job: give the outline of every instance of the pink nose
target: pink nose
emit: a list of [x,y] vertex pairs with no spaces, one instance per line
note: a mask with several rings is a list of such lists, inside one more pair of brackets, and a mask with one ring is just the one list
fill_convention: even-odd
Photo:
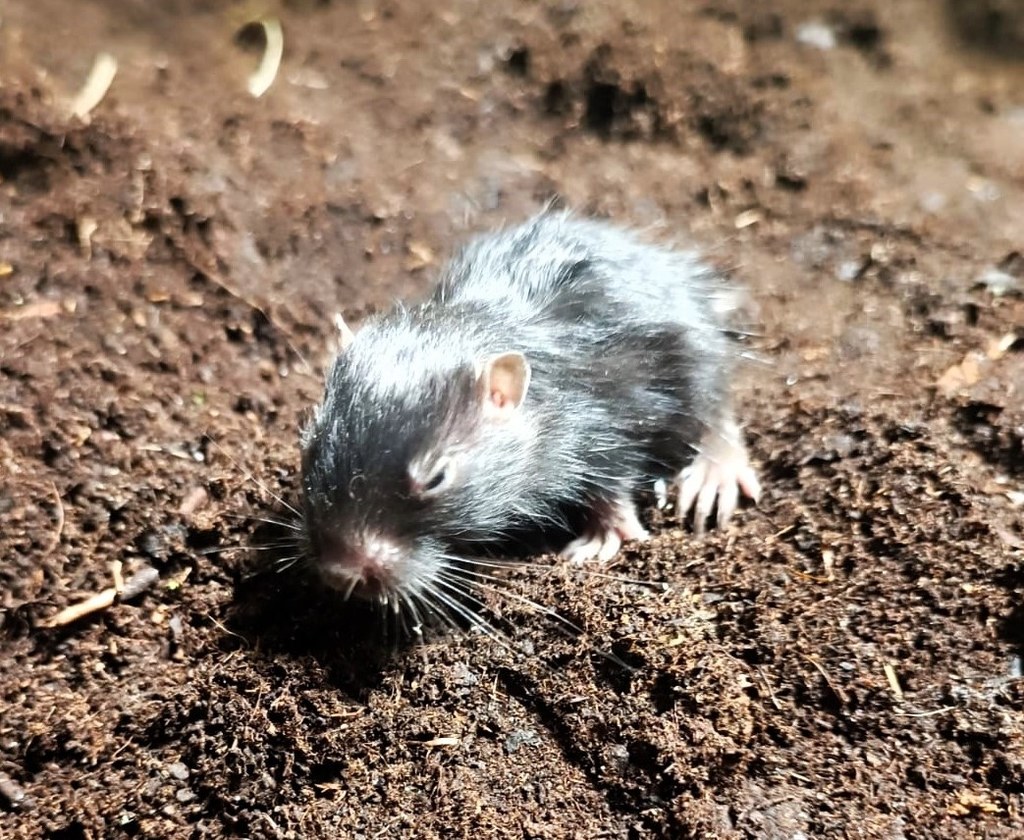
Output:
[[402,552],[393,542],[380,537],[367,535],[363,538],[326,546],[321,552],[319,568],[321,574],[327,584],[348,594],[370,595],[384,590],[394,588],[397,582],[397,568]]

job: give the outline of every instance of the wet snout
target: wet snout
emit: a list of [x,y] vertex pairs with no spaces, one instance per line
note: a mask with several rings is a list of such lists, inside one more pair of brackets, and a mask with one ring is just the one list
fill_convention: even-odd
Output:
[[385,591],[400,588],[404,551],[394,541],[376,534],[360,534],[347,540],[334,539],[326,540],[320,548],[318,569],[325,583],[349,597],[353,594],[362,597],[371,597]]

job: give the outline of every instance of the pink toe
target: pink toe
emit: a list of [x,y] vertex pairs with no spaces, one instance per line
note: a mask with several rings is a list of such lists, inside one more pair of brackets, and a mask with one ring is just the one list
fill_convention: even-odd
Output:
[[720,489],[718,497],[717,526],[722,529],[728,522],[737,508],[739,495],[739,489],[736,483],[728,480]]
[[745,495],[756,503],[758,502],[762,491],[762,487],[760,482],[754,469],[750,465],[739,471],[738,482]]
[[681,473],[677,503],[677,514],[680,519],[684,519],[692,508],[706,480],[707,470],[707,464],[699,460]]
[[719,489],[716,475],[710,475],[699,493],[694,511],[694,530],[700,537],[705,533],[707,522],[710,517]]
[[618,552],[621,546],[622,540],[616,532],[613,531],[607,534],[603,544],[597,556],[598,562],[606,563],[612,559]]

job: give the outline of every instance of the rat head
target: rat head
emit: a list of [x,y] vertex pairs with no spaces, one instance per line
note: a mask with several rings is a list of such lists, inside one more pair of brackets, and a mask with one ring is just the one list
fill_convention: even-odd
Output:
[[423,597],[443,601],[452,594],[444,579],[453,547],[492,538],[506,527],[502,514],[502,470],[494,462],[508,461],[532,436],[523,406],[530,383],[530,366],[519,352],[480,353],[457,330],[422,324],[423,315],[400,312],[366,325],[356,337],[343,329],[342,349],[330,372],[323,401],[302,437],[303,507],[305,536],[311,561],[325,582],[344,593],[372,597],[396,605],[415,604]]

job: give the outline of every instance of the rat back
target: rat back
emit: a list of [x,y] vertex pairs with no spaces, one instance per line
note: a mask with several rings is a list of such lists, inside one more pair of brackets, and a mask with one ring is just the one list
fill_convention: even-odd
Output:
[[[614,441],[614,458],[595,453],[589,466],[594,472],[613,471],[616,483],[674,476],[692,458],[703,435],[722,420],[733,352],[721,322],[734,297],[722,278],[689,253],[652,246],[633,234],[599,221],[576,218],[567,213],[545,213],[518,227],[472,241],[450,264],[432,298],[439,306],[477,306],[490,313],[504,339],[531,359],[538,401],[557,398],[573,414],[562,421],[590,427],[590,418],[600,418],[604,441]],[[583,428],[583,436],[598,433],[597,429]]]

